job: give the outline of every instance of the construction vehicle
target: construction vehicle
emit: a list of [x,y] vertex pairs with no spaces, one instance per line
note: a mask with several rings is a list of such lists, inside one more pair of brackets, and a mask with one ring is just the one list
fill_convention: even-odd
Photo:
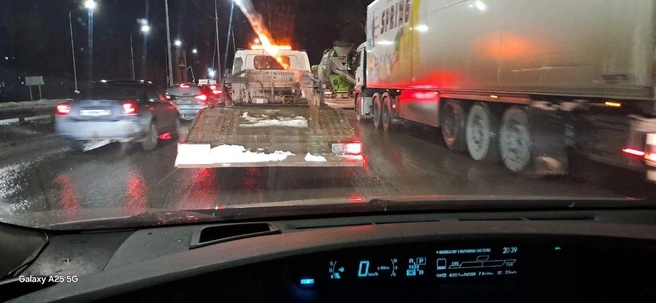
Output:
[[536,176],[569,174],[571,153],[579,153],[594,161],[646,172],[648,180],[656,179],[656,117],[656,88],[654,72],[656,1],[618,1],[614,0],[566,1],[534,0],[529,2],[506,0],[489,1],[411,0],[377,0],[368,6],[366,31],[367,40],[357,48],[356,95],[354,99],[358,119],[371,118],[376,129],[391,131],[404,122],[440,127],[445,144],[452,150],[466,151],[477,161],[501,162],[512,171]]
[[362,144],[356,140],[354,131],[340,109],[329,108],[320,102],[320,95],[314,94],[314,82],[319,80],[311,76],[308,56],[304,51],[294,50],[287,46],[276,46],[266,51],[258,46],[248,50],[238,50],[235,55],[232,74],[226,81],[226,87],[231,87],[229,106],[202,109],[194,120],[184,141],[178,144],[178,153],[175,165],[182,168],[235,167],[324,167],[363,166]]
[[321,61],[317,68],[317,77],[321,80],[324,87],[324,95],[325,103],[330,106],[342,108],[353,108],[354,88],[356,83],[352,68],[352,58],[353,44],[341,43],[335,43],[333,47],[324,51]]

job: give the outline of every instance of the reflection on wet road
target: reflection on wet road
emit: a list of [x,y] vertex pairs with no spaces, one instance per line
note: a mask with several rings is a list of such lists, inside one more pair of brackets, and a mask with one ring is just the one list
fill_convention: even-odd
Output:
[[192,169],[177,169],[173,166],[176,153],[175,140],[164,140],[154,152],[144,152],[137,147],[124,152],[119,146],[111,145],[83,154],[74,154],[65,148],[65,142],[57,140],[48,151],[58,153],[48,156],[43,151],[37,156],[27,153],[18,158],[0,158],[0,215],[7,215],[57,209],[107,208],[119,207],[135,211],[147,208],[184,209],[215,208],[231,205],[308,199],[408,195],[501,195],[643,197],[654,188],[640,181],[641,175],[591,163],[569,178],[533,179],[512,174],[500,165],[479,163],[469,158],[467,154],[451,152],[445,147],[437,130],[411,126],[393,134],[374,131],[370,124],[356,124],[353,114],[347,113],[363,145],[369,164],[363,168],[250,168]]

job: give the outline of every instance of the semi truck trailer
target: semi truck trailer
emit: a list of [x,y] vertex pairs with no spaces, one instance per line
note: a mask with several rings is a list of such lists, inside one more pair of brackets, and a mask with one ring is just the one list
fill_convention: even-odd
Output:
[[654,180],[656,122],[655,47],[656,1],[581,0],[577,1],[526,0],[378,0],[367,6],[366,41],[357,48],[355,109],[358,120],[372,120],[374,128],[393,132],[401,122],[411,122],[441,128],[441,134],[449,149],[466,152],[477,161],[500,162],[514,172],[538,175],[561,175],[569,173],[571,153],[579,153],[592,160],[645,172],[648,179]]

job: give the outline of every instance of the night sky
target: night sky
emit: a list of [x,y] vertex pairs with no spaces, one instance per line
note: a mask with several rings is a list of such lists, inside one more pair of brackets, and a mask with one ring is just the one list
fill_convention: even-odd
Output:
[[[68,12],[72,10],[74,38],[79,82],[86,81],[88,56],[87,45],[88,16],[82,0],[0,0],[0,61],[0,79],[5,80],[16,76],[43,75],[48,79],[47,84],[70,85],[73,75]],[[164,0],[96,0],[97,4],[93,19],[93,79],[131,79],[130,34],[134,32],[133,37],[137,78],[145,78],[164,84],[166,77],[166,33]],[[338,39],[358,44],[364,40],[364,23],[366,16],[366,6],[374,0],[300,0],[296,18],[296,33],[292,40],[295,48],[307,49],[312,64],[317,64],[323,51]],[[198,55],[187,55],[197,78],[205,78],[208,68],[213,66],[215,58],[214,0],[169,0],[171,35],[173,40],[178,38],[185,42],[187,51],[197,47]],[[242,13],[235,7],[233,22],[237,48],[246,48],[255,36]],[[223,66],[231,4],[230,0],[219,0],[219,22],[221,61]],[[148,19],[151,29],[147,36],[147,48],[145,68],[142,59],[144,48],[144,38],[139,31],[139,19]],[[227,64],[231,66],[232,47],[230,43]]]

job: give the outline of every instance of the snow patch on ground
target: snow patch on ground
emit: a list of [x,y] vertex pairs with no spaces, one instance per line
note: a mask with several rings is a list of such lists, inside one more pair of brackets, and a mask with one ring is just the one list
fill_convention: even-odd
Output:
[[241,118],[249,122],[240,124],[240,127],[266,127],[279,126],[286,127],[307,128],[308,126],[307,120],[304,116],[286,117],[276,117],[272,118],[267,115],[251,116],[247,112],[243,112]]
[[176,159],[176,165],[196,165],[219,164],[242,163],[248,163],[269,162],[282,161],[295,154],[288,151],[281,151],[277,150],[272,153],[267,153],[259,151],[255,152],[248,150],[243,146],[239,145],[222,145],[210,149],[209,145],[193,145],[181,144],[178,148],[178,155]]
[[311,153],[307,153],[304,159],[305,161],[310,162],[327,162],[326,158],[322,156],[314,155],[309,154]]

